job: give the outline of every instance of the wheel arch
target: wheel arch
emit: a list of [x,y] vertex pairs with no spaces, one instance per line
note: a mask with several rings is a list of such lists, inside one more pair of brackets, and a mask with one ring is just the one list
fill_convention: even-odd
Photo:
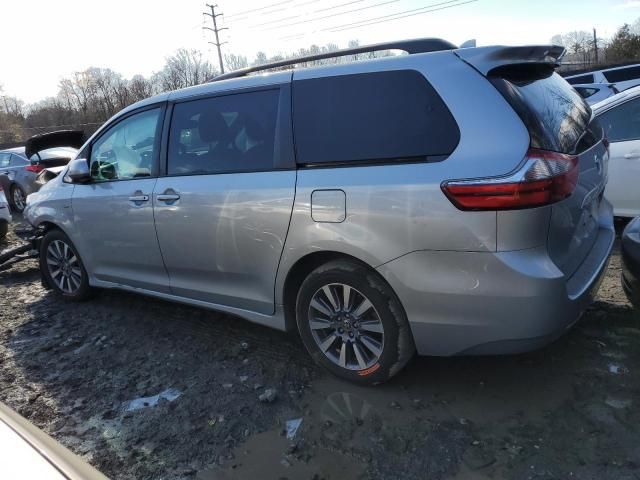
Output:
[[48,220],[45,220],[38,223],[37,228],[42,229],[43,233],[45,234],[50,231],[53,230],[57,230],[55,229],[62,231],[65,235],[69,236],[68,235],[64,228],[60,226],[60,225]]
[[401,303],[397,294],[389,283],[373,266],[362,260],[352,255],[337,251],[320,251],[306,254],[297,260],[288,271],[283,284],[282,296],[285,321],[285,331],[290,332],[297,331],[296,316],[295,312],[297,295],[301,285],[307,276],[314,270],[324,264],[337,260],[345,260],[354,262],[368,269],[379,278],[379,280],[385,283],[398,299],[399,304],[404,308]]

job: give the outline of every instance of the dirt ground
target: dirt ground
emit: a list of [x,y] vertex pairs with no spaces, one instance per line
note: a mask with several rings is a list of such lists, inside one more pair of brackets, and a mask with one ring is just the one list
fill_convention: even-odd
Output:
[[[616,251],[600,291],[599,299],[572,331],[547,348],[526,355],[495,357],[417,358],[390,383],[374,388],[357,387],[332,377],[312,364],[298,339],[227,315],[108,290],[84,304],[68,304],[42,288],[36,261],[28,261],[0,274],[0,399],[113,479],[386,479],[547,479],[640,480],[640,314],[632,310],[620,287],[620,257]],[[262,400],[270,388],[276,391],[271,402]],[[0,250],[18,241],[11,234]]]

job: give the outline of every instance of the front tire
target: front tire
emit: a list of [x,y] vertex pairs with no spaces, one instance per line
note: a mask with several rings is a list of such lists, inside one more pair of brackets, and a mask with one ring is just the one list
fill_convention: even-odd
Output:
[[47,232],[41,243],[40,252],[40,268],[47,284],[57,293],[66,299],[73,301],[81,301],[90,297],[92,292],[86,271],[78,253],[70,239],[60,230],[54,229]]
[[400,371],[415,353],[415,347],[407,319],[403,309],[395,294],[379,275],[367,267],[356,262],[347,260],[337,260],[318,267],[303,282],[298,293],[296,305],[296,315],[299,332],[305,346],[316,362],[338,376],[353,382],[372,385],[384,382]]

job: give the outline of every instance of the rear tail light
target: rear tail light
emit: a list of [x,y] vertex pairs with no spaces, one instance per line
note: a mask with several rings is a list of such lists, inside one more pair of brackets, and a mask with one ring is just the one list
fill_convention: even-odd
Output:
[[531,148],[528,152],[522,165],[516,172],[506,177],[498,177],[481,179],[455,180],[444,182],[441,187],[444,193],[455,206],[462,210],[504,210],[530,208],[551,204],[564,199],[572,194],[577,184],[579,170],[577,156]]
[[45,168],[38,164],[32,164],[30,165],[25,167],[25,170],[35,173],[39,173]]

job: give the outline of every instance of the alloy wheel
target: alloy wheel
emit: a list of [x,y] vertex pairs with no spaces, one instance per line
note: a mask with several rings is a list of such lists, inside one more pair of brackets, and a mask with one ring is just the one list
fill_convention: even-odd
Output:
[[23,211],[26,205],[25,204],[25,195],[23,191],[20,187],[14,187],[13,190],[13,202],[17,210],[22,211]]
[[80,288],[82,277],[82,271],[77,257],[69,245],[65,242],[61,240],[54,240],[47,246],[46,258],[47,266],[51,277],[61,291],[65,293],[73,294]]
[[352,287],[341,283],[333,283],[324,286],[317,290],[312,297],[309,307],[308,317],[312,335],[317,345],[326,357],[338,366],[351,370],[362,370],[370,367],[377,363],[382,355],[384,342],[384,328],[380,317],[372,303],[364,294]]

